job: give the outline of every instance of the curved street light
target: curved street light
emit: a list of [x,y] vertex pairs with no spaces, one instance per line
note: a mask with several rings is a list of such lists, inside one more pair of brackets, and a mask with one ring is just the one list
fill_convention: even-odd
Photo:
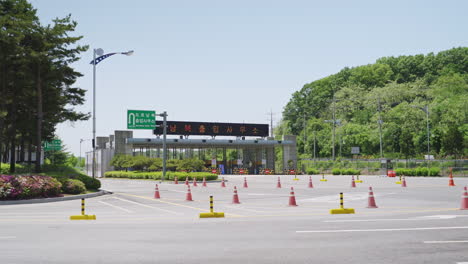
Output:
[[[96,49],[93,49],[93,60],[89,63],[93,65],[93,129],[92,146],[93,150],[92,167],[92,177],[95,178],[96,158],[96,141],[95,143],[96,135],[96,65],[103,60],[113,55],[117,54],[126,55],[128,56],[133,55],[134,51],[132,50],[125,52],[117,52],[105,54],[104,55],[104,51],[100,48]],[[100,57],[96,58],[96,55]]]

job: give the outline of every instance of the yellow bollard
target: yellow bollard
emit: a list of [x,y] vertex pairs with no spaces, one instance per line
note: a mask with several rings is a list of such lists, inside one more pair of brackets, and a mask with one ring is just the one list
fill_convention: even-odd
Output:
[[355,180],[355,183],[363,183],[363,181],[359,179],[359,175],[355,176],[358,178]]
[[85,212],[85,198],[81,199],[81,215],[78,215],[70,216],[70,220],[96,220],[96,216],[94,215],[86,215]]
[[330,210],[330,214],[354,214],[355,212],[356,211],[352,208],[344,208],[343,195],[343,193],[340,193],[340,208],[338,209],[332,209]]
[[402,177],[400,174],[399,179],[400,180],[395,183],[397,184],[402,184]]
[[214,218],[212,217],[219,218],[224,217],[224,212],[214,212],[213,207],[213,196],[210,196],[210,213],[200,213],[199,217],[202,218]]
[[326,182],[327,182],[327,178],[326,180],[323,173],[322,175],[322,179],[319,181]]

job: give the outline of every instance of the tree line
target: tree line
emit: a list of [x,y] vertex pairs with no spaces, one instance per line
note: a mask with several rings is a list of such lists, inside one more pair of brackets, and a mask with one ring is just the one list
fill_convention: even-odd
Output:
[[[298,149],[302,157],[331,157],[334,149],[337,157],[351,157],[351,147],[359,147],[361,155],[371,158],[380,157],[380,135],[382,135],[382,148],[384,157],[397,158],[420,157],[427,154],[429,142],[430,154],[437,157],[462,158],[467,156],[468,128],[467,116],[468,110],[468,47],[459,47],[434,54],[380,58],[373,64],[351,68],[347,67],[337,73],[304,85],[302,89],[294,93],[284,109],[282,122],[277,129],[278,135],[290,133],[298,136]],[[429,118],[429,139],[427,135],[427,111]],[[335,144],[333,145],[333,125],[335,125]]]
[[27,160],[31,161],[32,153],[35,152],[35,171],[40,173],[40,166],[42,142],[53,139],[56,126],[60,122],[85,120],[89,119],[89,113],[82,113],[74,110],[74,106],[84,104],[85,89],[71,87],[82,74],[74,70],[71,65],[80,59],[79,54],[87,50],[88,46],[76,44],[83,36],[72,36],[78,22],[72,20],[70,15],[52,20],[52,24],[42,25],[32,5],[25,0],[0,0],[0,161],[6,162],[9,156],[11,173],[15,171],[15,152],[19,151],[19,161],[26,160],[25,155],[29,155]]

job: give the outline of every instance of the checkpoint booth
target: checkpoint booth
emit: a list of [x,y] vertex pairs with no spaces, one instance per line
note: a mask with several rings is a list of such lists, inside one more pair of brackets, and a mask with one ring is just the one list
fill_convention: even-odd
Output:
[[[203,160],[207,171],[215,169],[222,174],[273,174],[275,169],[275,148],[282,147],[282,170],[296,169],[297,161],[296,136],[286,135],[279,141],[269,136],[269,124],[224,123],[177,121],[167,121],[167,137],[166,141],[167,159],[196,159]],[[132,130],[118,130],[108,137],[98,137],[98,142],[104,142],[97,145],[97,152],[108,153],[107,158],[102,160],[97,159],[98,168],[103,171],[98,174],[103,175],[105,171],[113,170],[109,163],[112,156],[121,154],[128,155],[144,155],[150,157],[162,158],[163,152],[162,121],[156,121],[156,127],[153,131],[154,137],[148,138],[134,138]]]

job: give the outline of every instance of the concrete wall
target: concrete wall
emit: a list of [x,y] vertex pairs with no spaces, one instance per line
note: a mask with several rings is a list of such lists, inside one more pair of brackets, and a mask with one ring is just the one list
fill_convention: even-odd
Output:
[[[291,169],[297,169],[297,153],[296,140],[296,136],[290,135],[285,135],[284,137],[283,135],[283,140],[289,140],[294,142],[294,144],[292,145],[283,145],[283,168],[284,170]],[[288,161],[291,160],[293,164],[292,166],[289,166]]]
[[120,154],[131,155],[133,154],[133,144],[127,144],[126,141],[127,138],[132,138],[133,136],[133,131],[115,131],[115,153],[116,155]]

